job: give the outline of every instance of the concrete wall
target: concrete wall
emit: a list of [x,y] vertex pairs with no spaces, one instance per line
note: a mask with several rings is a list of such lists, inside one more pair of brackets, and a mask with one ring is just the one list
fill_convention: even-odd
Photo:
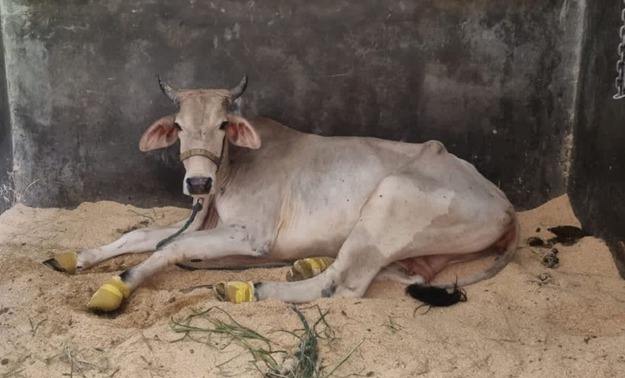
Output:
[[575,128],[575,150],[573,162],[573,172],[569,190],[574,210],[586,229],[606,240],[613,254],[621,275],[625,278],[625,190],[625,99],[616,101],[611,98],[616,91],[614,85],[616,74],[617,46],[619,42],[618,31],[622,23],[620,16],[623,2],[596,2],[588,4],[587,30],[583,50],[582,72],[579,88],[579,121]]
[[267,115],[298,129],[325,135],[366,135],[413,142],[440,139],[456,154],[474,163],[489,178],[500,185],[519,208],[531,207],[565,191],[568,172],[583,15],[583,0],[528,1],[522,0],[315,1],[178,1],[98,0],[86,1],[0,0],[9,98],[16,188],[26,204],[38,206],[72,206],[86,200],[108,199],[148,206],[181,201],[181,168],[174,148],[142,155],[136,147],[141,133],[156,117],[176,111],[160,93],[155,78],[159,73],[177,87],[231,87],[245,72],[251,81],[244,99],[243,115]]

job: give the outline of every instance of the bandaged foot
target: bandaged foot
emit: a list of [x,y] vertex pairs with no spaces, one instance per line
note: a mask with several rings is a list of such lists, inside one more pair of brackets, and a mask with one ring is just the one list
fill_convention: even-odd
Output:
[[89,309],[99,311],[113,311],[119,308],[123,300],[130,295],[130,290],[127,285],[123,282],[119,276],[115,276],[110,279],[96,291],[87,305]]
[[313,258],[306,258],[295,261],[291,269],[287,274],[287,281],[298,281],[308,279],[318,275],[327,269],[334,261],[334,259],[329,257],[315,257]]
[[254,285],[252,282],[231,281],[227,282],[222,282],[214,285],[213,290],[220,301],[229,301],[236,304],[247,302],[252,302],[255,300],[254,295]]
[[52,258],[44,261],[43,264],[47,265],[55,270],[66,273],[73,274],[76,272],[77,262],[77,252],[65,252],[57,254]]

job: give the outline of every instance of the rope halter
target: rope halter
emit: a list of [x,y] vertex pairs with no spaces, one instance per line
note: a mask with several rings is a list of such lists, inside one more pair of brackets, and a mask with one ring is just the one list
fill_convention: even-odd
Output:
[[218,156],[213,153],[212,152],[202,148],[198,148],[190,149],[184,152],[180,153],[179,158],[181,162],[187,159],[192,156],[202,156],[207,158],[211,161],[216,165],[217,169],[219,169],[221,163],[223,158],[225,144],[226,138],[224,137],[220,154],[220,156]]

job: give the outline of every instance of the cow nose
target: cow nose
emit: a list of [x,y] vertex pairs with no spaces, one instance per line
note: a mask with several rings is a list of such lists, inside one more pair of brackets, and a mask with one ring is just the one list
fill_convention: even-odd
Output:
[[205,177],[191,177],[186,179],[187,188],[190,194],[194,195],[205,194],[209,194],[212,184],[212,179]]

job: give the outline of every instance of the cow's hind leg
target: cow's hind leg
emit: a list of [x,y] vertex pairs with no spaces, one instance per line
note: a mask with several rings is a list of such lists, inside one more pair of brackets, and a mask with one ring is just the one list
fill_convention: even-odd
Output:
[[254,285],[254,295],[256,299],[261,300],[271,298],[295,303],[308,302],[323,297],[337,296],[350,297],[360,297],[364,295],[369,285],[382,267],[386,265],[384,258],[379,254],[379,250],[358,236],[359,232],[355,230],[343,245],[335,261],[322,273],[310,279],[294,282],[262,282]]
[[255,299],[262,300],[271,298],[294,303],[308,302],[323,297],[337,296],[350,297],[360,297],[364,295],[369,285],[381,269],[388,264],[387,258],[380,252],[379,245],[366,228],[365,224],[359,224],[350,234],[342,246],[335,261],[321,273],[309,279],[292,282],[262,282],[251,285],[242,282],[223,283],[215,287],[218,293],[223,299],[239,303],[244,296],[240,292],[253,291]]
[[[319,275],[328,269],[336,259],[329,257],[311,257],[297,260],[292,264],[291,268],[287,273],[286,277],[287,281],[292,282],[307,280]],[[236,303],[250,302],[254,300],[254,284],[250,282],[232,281],[217,283],[214,287],[215,293],[219,299],[229,301]]]

